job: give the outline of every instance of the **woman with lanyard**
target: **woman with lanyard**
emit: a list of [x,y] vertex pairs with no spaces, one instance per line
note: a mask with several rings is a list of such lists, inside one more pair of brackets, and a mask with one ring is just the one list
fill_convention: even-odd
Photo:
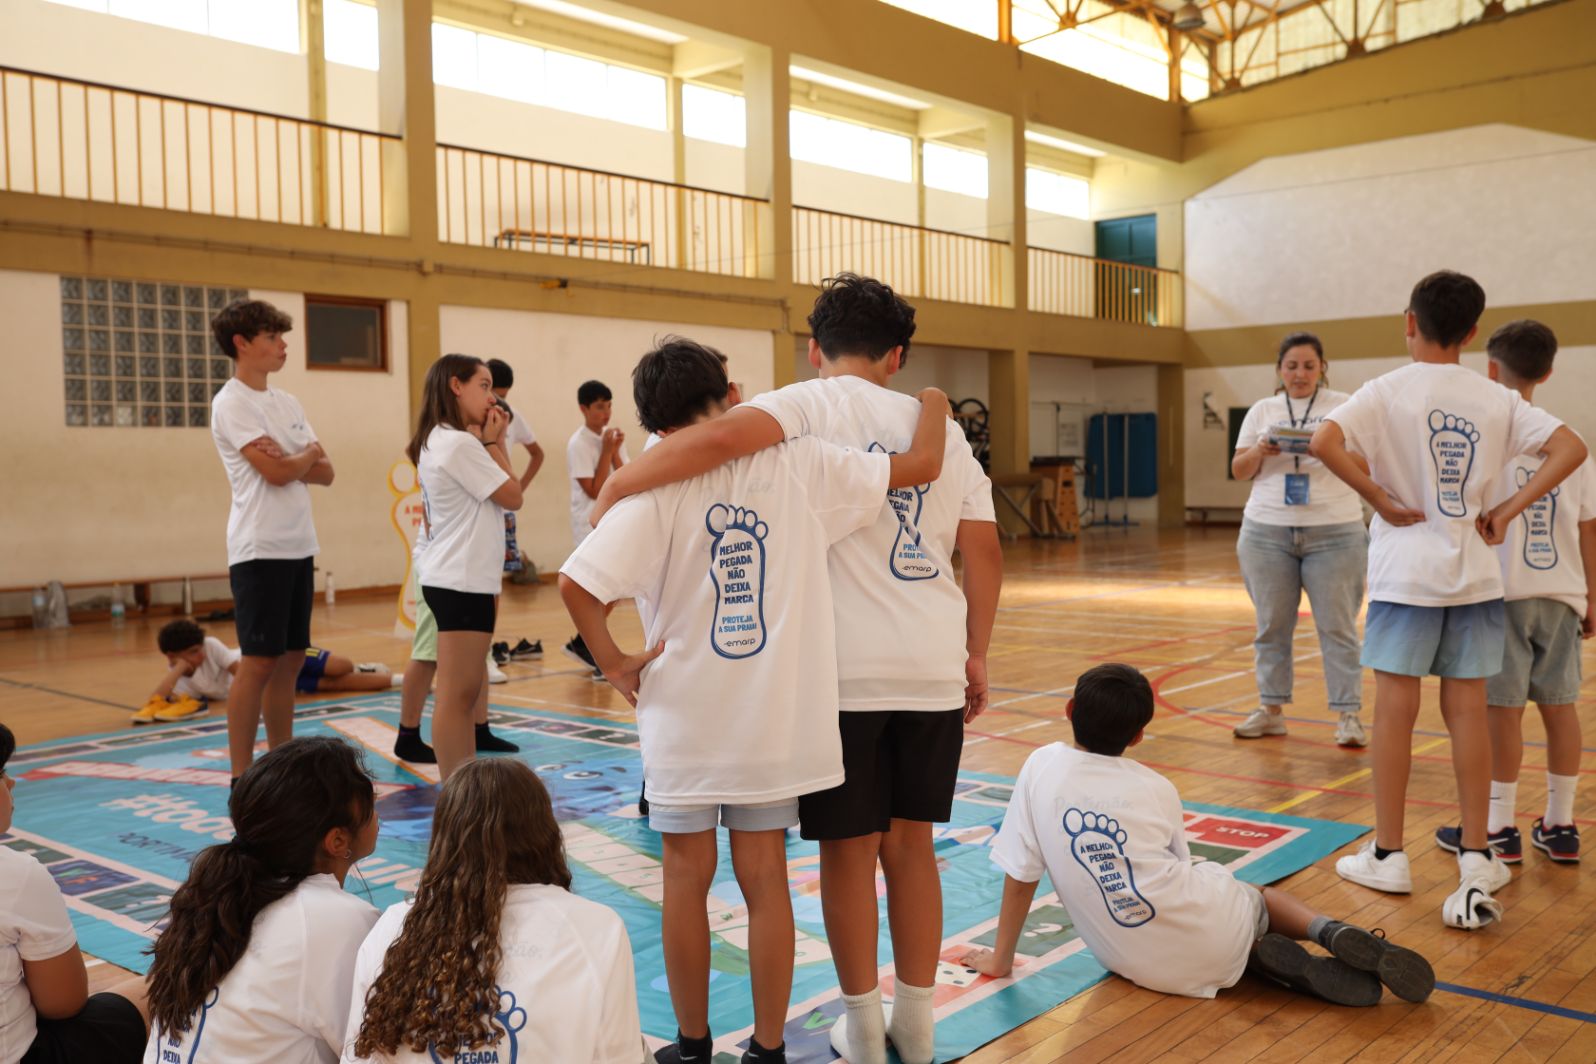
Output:
[[1244,740],[1287,734],[1284,707],[1292,701],[1295,632],[1303,590],[1307,592],[1319,638],[1330,709],[1339,715],[1334,739],[1340,746],[1361,747],[1368,743],[1361,721],[1362,676],[1357,620],[1364,592],[1368,538],[1359,496],[1306,453],[1306,441],[1325,416],[1350,397],[1326,387],[1326,361],[1318,337],[1301,331],[1284,337],[1276,357],[1281,389],[1252,406],[1243,422],[1232,461],[1234,478],[1253,481],[1237,549],[1243,577],[1256,611],[1255,664],[1260,705],[1233,731]]

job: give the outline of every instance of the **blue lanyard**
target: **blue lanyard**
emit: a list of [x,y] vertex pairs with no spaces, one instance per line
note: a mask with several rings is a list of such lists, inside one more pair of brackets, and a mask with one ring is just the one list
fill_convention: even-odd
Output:
[[[1299,427],[1299,423],[1294,413],[1289,392],[1282,394],[1288,409],[1288,417],[1291,427],[1295,428]],[[1316,386],[1315,391],[1309,400],[1300,424],[1305,427],[1321,386]],[[1294,470],[1300,472],[1300,455],[1294,455]]]

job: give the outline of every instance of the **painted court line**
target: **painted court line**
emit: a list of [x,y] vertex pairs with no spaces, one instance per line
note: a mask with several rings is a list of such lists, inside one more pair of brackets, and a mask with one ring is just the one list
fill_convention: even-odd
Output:
[[1587,1023],[1596,1023],[1596,1013],[1587,1012],[1556,1005],[1460,985],[1437,981],[1434,988],[1451,993],[1474,998],[1494,1003],[1503,1004]]

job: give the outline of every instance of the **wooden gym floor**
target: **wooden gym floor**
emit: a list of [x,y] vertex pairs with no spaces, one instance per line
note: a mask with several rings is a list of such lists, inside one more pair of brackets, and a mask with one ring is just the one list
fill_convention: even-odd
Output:
[[[1114,977],[966,1058],[981,1064],[1095,1060],[1334,1061],[1351,1060],[1596,1061],[1596,884],[1578,867],[1554,866],[1532,849],[1499,897],[1507,907],[1505,922],[1471,934],[1443,928],[1438,907],[1456,883],[1455,859],[1430,842],[1434,827],[1454,821],[1454,785],[1434,685],[1427,684],[1408,799],[1407,837],[1416,887],[1411,897],[1382,895],[1338,880],[1330,857],[1281,884],[1328,914],[1377,927],[1430,957],[1444,988],[1422,1007],[1386,1000],[1362,1011],[1328,1007],[1248,978],[1210,1002],[1161,996]],[[1167,531],[1088,531],[1075,543],[1023,540],[1006,548],[1006,582],[990,660],[993,708],[968,730],[964,765],[973,770],[1015,774],[1031,749],[1069,737],[1062,707],[1075,676],[1098,661],[1127,661],[1146,672],[1159,695],[1158,715],[1137,755],[1172,779],[1186,799],[1373,824],[1369,755],[1334,746],[1312,621],[1305,614],[1297,636],[1297,696],[1289,737],[1242,743],[1229,730],[1254,704],[1250,642],[1254,618],[1234,560],[1234,529]],[[153,641],[160,618],[47,633],[0,633],[0,716],[24,744],[117,728],[163,674]],[[613,717],[631,713],[611,688],[593,683],[557,650],[571,628],[553,587],[506,587],[499,638],[541,638],[549,652],[542,663],[506,667],[512,679],[492,691],[493,701]],[[316,607],[315,642],[347,656],[402,667],[409,646],[392,635],[393,603],[386,597]],[[1544,798],[1544,734],[1531,711],[1520,794],[1520,826],[1526,833]],[[1596,747],[1596,704],[1588,678],[1580,705],[1589,747]],[[1587,834],[1596,826],[1596,804],[1585,788],[1575,811]],[[620,608],[619,628],[641,642],[635,610]],[[101,964],[91,970],[97,987],[121,973]],[[215,633],[231,641],[230,624]]]

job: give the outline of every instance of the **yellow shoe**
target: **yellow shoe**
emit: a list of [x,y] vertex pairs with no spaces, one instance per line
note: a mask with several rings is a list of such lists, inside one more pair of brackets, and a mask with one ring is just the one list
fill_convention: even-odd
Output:
[[175,701],[169,703],[163,708],[157,708],[154,717],[157,721],[168,722],[183,720],[198,715],[204,715],[209,709],[205,702],[185,696]]
[[146,704],[132,715],[131,724],[135,726],[151,724],[156,721],[158,712],[168,707],[169,703],[165,699],[155,695],[149,699]]

